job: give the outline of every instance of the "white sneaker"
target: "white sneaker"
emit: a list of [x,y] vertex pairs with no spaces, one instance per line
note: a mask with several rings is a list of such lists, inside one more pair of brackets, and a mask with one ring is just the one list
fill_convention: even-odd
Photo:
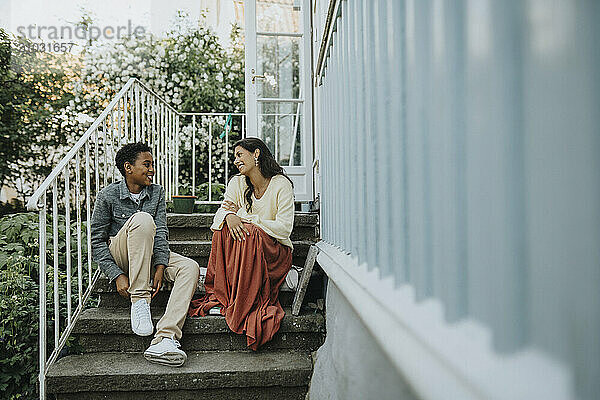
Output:
[[186,353],[180,349],[181,345],[178,341],[170,338],[163,338],[160,342],[152,345],[144,352],[144,356],[148,361],[170,366],[179,366],[183,365],[187,358]]
[[292,266],[292,267],[287,274],[285,278],[285,283],[290,290],[292,291],[296,291],[298,285],[299,279],[299,273],[295,266]]
[[146,299],[142,299],[132,303],[131,310],[131,325],[132,331],[136,334],[140,336],[148,336],[152,334],[154,329],[152,322],[150,310],[150,306]]
[[221,316],[221,307],[219,306],[215,306],[210,309],[209,310],[208,314],[211,315]]

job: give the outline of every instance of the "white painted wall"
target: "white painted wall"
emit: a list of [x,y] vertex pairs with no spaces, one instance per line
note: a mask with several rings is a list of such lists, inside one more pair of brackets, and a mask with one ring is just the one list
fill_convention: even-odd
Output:
[[374,338],[336,285],[330,281],[327,290],[326,318],[327,328],[327,334],[325,342],[316,354],[313,376],[311,380],[309,396],[311,400],[366,400],[370,399],[385,400],[413,400],[417,399],[409,386],[377,344]]
[[[320,141],[321,221],[323,243],[335,249],[330,258],[338,261],[339,266],[326,271],[351,304],[353,298],[376,299],[385,287],[395,287],[397,300],[378,303],[395,305],[382,315],[357,311],[366,327],[379,326],[370,333],[406,377],[421,367],[403,364],[407,359],[432,356],[423,376],[410,375],[409,383],[426,399],[467,398],[449,397],[427,385],[426,376],[436,370],[436,383],[443,388],[456,388],[478,399],[597,399],[600,388],[600,139],[600,47],[599,36],[600,2],[593,0],[457,0],[315,0],[313,20],[321,40],[314,45],[316,55],[325,43],[323,62],[315,64],[316,134]],[[376,277],[350,286],[343,283],[355,280],[356,265]],[[412,335],[415,343],[423,346],[415,356],[413,346],[404,346],[403,334]],[[333,10],[331,31],[326,31],[326,10]],[[394,316],[398,322],[393,331],[383,321]],[[337,270],[345,271],[337,281],[330,274]],[[353,261],[339,261],[349,253]]]

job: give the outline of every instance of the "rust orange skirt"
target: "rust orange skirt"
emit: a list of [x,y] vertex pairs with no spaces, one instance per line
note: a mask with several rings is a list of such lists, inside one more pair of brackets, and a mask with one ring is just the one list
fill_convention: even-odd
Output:
[[279,289],[291,267],[292,261],[292,249],[279,243],[255,225],[244,223],[251,235],[246,235],[246,240],[241,242],[233,239],[225,223],[222,230],[214,232],[205,282],[206,293],[203,298],[192,301],[188,312],[189,316],[205,316],[212,307],[222,305],[221,311],[229,327],[233,332],[246,335],[248,347],[254,350],[270,340],[278,330],[284,315],[284,311],[278,300]]

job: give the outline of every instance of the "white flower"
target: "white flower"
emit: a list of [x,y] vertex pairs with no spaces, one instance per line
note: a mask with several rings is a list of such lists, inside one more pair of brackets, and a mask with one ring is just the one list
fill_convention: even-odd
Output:
[[78,113],[75,118],[80,124],[88,123],[89,122],[93,122],[94,119],[89,116],[89,115],[82,113]]

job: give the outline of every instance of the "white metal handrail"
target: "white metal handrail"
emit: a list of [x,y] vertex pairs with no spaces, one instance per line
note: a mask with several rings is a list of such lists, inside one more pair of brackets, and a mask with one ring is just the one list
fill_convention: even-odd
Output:
[[[214,123],[223,122],[224,117],[235,118],[239,118],[239,124],[241,128],[241,138],[245,137],[246,119],[244,113],[208,113],[186,112],[179,115],[192,117],[191,154],[192,159],[191,178],[191,195],[195,197],[196,191],[196,137],[201,130],[197,127],[207,125],[206,133],[208,144],[208,156],[209,160],[208,167],[208,191],[207,200],[202,200],[196,202],[200,204],[218,204],[221,200],[215,201],[212,197],[213,173],[213,168],[212,164],[213,158],[212,147],[214,128]],[[224,135],[224,143],[225,149],[223,153],[224,178],[225,185],[229,179],[229,164],[228,160],[229,148],[229,140],[231,132],[231,128],[225,122]]]
[[[212,145],[213,124],[229,113],[179,113],[163,99],[137,79],[131,78],[116,95],[105,109],[67,153],[29,199],[26,209],[39,211],[39,365],[40,399],[46,399],[45,379],[47,371],[57,359],[87,302],[101,271],[92,267],[90,235],[91,231],[90,222],[93,200],[101,187],[115,181],[119,174],[113,161],[117,148],[131,141],[141,141],[149,143],[156,161],[155,180],[164,187],[167,201],[179,193],[180,133],[180,117],[192,116],[194,127],[192,141],[192,190],[195,190],[196,160],[195,143],[198,132],[195,128],[197,118],[208,120],[209,184],[208,200],[201,203],[218,203],[212,199],[213,168]],[[66,313],[61,330],[58,239],[59,235],[59,215],[64,215],[66,250]],[[47,358],[47,298],[46,287],[48,278],[53,282],[54,324],[54,349]],[[71,212],[73,208],[75,212],[76,227],[73,236],[76,240],[77,278],[77,307],[73,311],[72,302],[72,286]],[[46,252],[47,246],[46,226],[49,203],[52,211],[53,270],[50,278],[47,268]],[[229,128],[226,128],[224,158],[225,184],[228,176],[228,152]],[[245,130],[245,113],[231,113],[232,117],[241,118],[242,138]],[[83,211],[86,219],[86,241],[82,239]],[[87,250],[87,258],[84,262],[83,245]],[[87,264],[87,280],[83,264]],[[84,171],[83,183],[81,172],[82,167]]]

